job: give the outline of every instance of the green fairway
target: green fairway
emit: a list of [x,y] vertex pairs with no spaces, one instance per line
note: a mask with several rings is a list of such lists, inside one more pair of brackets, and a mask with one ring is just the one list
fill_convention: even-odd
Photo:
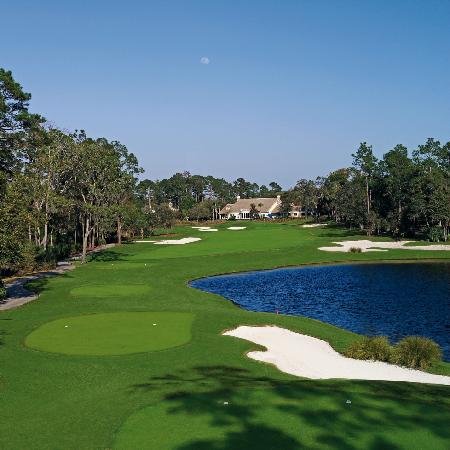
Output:
[[[7,450],[107,450],[143,450],[152,449],[199,450],[270,449],[285,450],[335,448],[346,449],[448,449],[450,413],[449,387],[406,383],[340,380],[304,380],[282,373],[274,367],[246,358],[245,353],[256,348],[251,342],[222,336],[222,331],[241,325],[273,324],[326,340],[338,351],[344,351],[358,335],[309,318],[246,311],[221,297],[188,287],[189,280],[216,274],[296,265],[412,259],[449,259],[450,253],[444,251],[394,250],[378,253],[332,253],[319,251],[318,246],[331,246],[333,241],[366,238],[356,232],[336,227],[305,229],[296,221],[282,223],[247,222],[245,231],[228,231],[224,223],[216,233],[203,233],[188,227],[178,227],[176,239],[184,237],[201,237],[201,241],[185,245],[126,244],[94,255],[92,261],[65,275],[33,283],[41,293],[39,299],[18,309],[0,313],[0,406],[3,414],[0,423],[0,448]],[[431,368],[434,373],[450,374],[450,363],[441,363]]]
[[80,355],[118,355],[162,350],[184,344],[190,340],[191,336],[190,332],[193,315],[188,313],[174,313],[125,312],[121,313],[96,314],[65,318],[56,320],[43,325],[28,336],[25,342],[28,347],[49,352]]
[[120,285],[110,284],[108,285],[90,285],[82,286],[75,288],[70,291],[71,295],[75,297],[86,296],[86,297],[107,298],[121,296],[133,296],[146,294],[150,291],[150,287],[146,285]]

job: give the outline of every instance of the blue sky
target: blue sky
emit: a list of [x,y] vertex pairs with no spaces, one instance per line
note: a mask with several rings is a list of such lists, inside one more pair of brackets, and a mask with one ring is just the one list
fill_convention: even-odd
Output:
[[[41,113],[58,126],[70,130],[83,128],[91,135],[120,140],[137,155],[149,178],[161,178],[183,170],[233,179],[241,176],[260,183],[276,181],[287,187],[300,178],[314,178],[351,163],[351,154],[362,140],[369,142],[379,156],[400,142],[412,149],[430,136],[447,142],[450,137],[450,0],[368,1],[211,0],[207,1],[26,1],[16,2],[0,0],[2,19],[2,43],[0,47],[0,66],[13,71],[15,78],[33,95],[32,110]],[[201,57],[209,57],[209,64],[201,64]]]

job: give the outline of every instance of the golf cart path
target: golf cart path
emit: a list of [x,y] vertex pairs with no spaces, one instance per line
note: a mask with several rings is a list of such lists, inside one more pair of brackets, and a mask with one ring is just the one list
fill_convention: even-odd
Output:
[[[26,289],[25,285],[31,281],[42,278],[53,277],[72,270],[76,268],[76,266],[66,261],[57,262],[56,269],[38,272],[28,275],[22,277],[16,278],[4,284],[7,290],[7,298],[0,302],[0,311],[10,310],[21,306],[37,299],[39,295]],[[88,254],[95,253],[116,246],[116,244],[112,243],[99,246],[87,252]],[[72,257],[68,260],[80,260],[82,255],[78,254]]]
[[35,300],[37,299],[39,295],[26,289],[25,285],[31,281],[43,278],[56,276],[71,270],[76,269],[74,265],[64,261],[57,263],[57,267],[55,269],[46,271],[39,272],[26,276],[14,279],[14,280],[5,284],[7,291],[7,298],[0,302],[0,311],[13,309]]

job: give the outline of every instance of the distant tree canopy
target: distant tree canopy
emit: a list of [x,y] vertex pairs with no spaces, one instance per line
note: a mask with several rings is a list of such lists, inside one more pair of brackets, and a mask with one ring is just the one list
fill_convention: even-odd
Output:
[[156,228],[171,228],[175,225],[176,221],[179,216],[178,212],[171,207],[171,205],[166,203],[161,203],[163,204],[156,205],[154,209],[148,214],[148,222],[149,226],[152,231]]
[[353,167],[336,170],[325,177],[319,177],[314,180],[299,180],[295,187],[283,194],[283,205],[300,204],[308,212],[318,216],[324,216],[348,226],[366,230],[368,235],[384,232],[396,236],[414,236],[426,238],[435,241],[447,241],[450,224],[450,143],[443,144],[431,138],[424,145],[420,145],[410,155],[406,147],[399,144],[385,154],[380,161],[375,158],[371,147],[363,142],[353,155]]
[[282,189],[277,183],[273,182],[269,183],[270,189],[263,185],[259,186],[258,184],[249,182],[242,178],[238,178],[235,182],[229,182],[222,178],[217,178],[210,176],[192,175],[188,172],[177,173],[168,179],[156,180],[144,180],[139,183],[137,190],[140,194],[141,198],[150,208],[153,203],[157,204],[170,202],[174,207],[180,210],[181,214],[187,217],[193,206],[208,199],[210,211],[210,218],[218,218],[218,210],[227,203],[235,201],[237,196],[244,198],[266,197],[275,196],[281,193]]
[[[283,212],[288,213],[292,205],[301,206],[307,216],[323,216],[349,227],[357,227],[369,234],[387,233],[393,236],[417,236],[435,241],[448,239],[450,221],[450,142],[443,144],[431,138],[411,152],[399,143],[378,160],[374,155],[372,147],[363,141],[353,154],[353,167],[338,169],[327,176],[313,179],[300,179],[292,188],[285,191],[274,181],[262,186],[241,177],[231,182],[224,179],[181,172],[162,180],[138,180],[142,171],[136,157],[120,142],[90,137],[82,130],[69,133],[51,126],[40,115],[29,112],[30,95],[15,81],[11,72],[0,68],[0,274],[29,269],[52,263],[74,252],[80,252],[84,263],[88,249],[107,242],[121,243],[123,237],[143,236],[157,228],[171,228],[178,219],[202,220],[219,219],[219,210],[238,196],[249,198],[281,196]],[[251,207],[250,216],[258,219],[260,206],[256,200]]]
[[189,209],[188,214],[188,218],[192,220],[206,220],[212,218],[212,210],[214,207],[210,199],[202,202],[197,203]]

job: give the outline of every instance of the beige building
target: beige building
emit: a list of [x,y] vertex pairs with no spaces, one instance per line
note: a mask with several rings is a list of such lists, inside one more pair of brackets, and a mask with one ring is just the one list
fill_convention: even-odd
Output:
[[250,215],[251,205],[254,204],[256,209],[257,209],[261,218],[269,218],[280,215],[281,200],[279,195],[275,198],[261,198],[241,199],[239,195],[235,203],[225,205],[219,212],[221,219],[230,219],[233,217],[238,220],[247,219],[251,219]]
[[291,209],[289,212],[289,217],[293,218],[297,218],[304,217],[305,215],[305,211],[301,206],[291,205]]
[[[279,195],[275,198],[257,198],[243,199],[238,196],[236,202],[225,205],[219,212],[220,218],[229,220],[233,217],[237,220],[246,220],[250,219],[251,205],[253,204],[257,211],[260,218],[277,218],[283,216],[280,209],[281,207],[281,200]],[[300,207],[293,207],[289,213],[289,217],[301,217],[302,212]]]

